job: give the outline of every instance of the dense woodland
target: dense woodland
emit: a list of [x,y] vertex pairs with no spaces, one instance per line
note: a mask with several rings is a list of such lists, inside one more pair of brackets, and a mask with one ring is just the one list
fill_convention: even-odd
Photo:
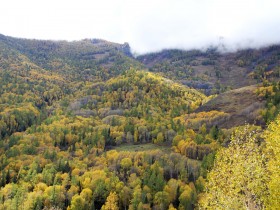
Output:
[[[84,210],[91,209],[114,210],[123,209],[136,210],[153,209],[157,210],[220,209],[276,209],[280,206],[279,183],[280,145],[279,120],[278,114],[280,109],[279,59],[280,51],[278,45],[258,50],[246,50],[228,54],[220,54],[216,48],[204,52],[196,50],[190,51],[171,50],[139,56],[136,60],[132,55],[128,44],[117,44],[102,40],[90,39],[74,42],[19,39],[0,35],[0,209],[11,209],[28,210],[51,209]],[[237,106],[234,101],[245,89],[252,97],[242,112],[235,113],[228,111],[231,107],[225,97],[233,99],[233,106]],[[256,119],[246,123],[244,120],[249,114]],[[242,79],[234,76],[236,71],[244,73]],[[219,97],[220,92],[227,106],[222,106]],[[224,77],[231,71],[231,79]],[[227,91],[242,87],[236,91]],[[222,126],[228,121],[232,123]],[[236,85],[233,81],[240,81]]]

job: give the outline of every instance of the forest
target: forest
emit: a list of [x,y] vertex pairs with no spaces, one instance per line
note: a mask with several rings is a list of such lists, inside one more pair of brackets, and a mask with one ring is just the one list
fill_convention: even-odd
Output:
[[128,43],[119,44],[97,39],[87,39],[73,42],[32,40],[8,37],[0,34],[0,209],[9,210],[143,210],[240,209],[278,209],[280,205],[279,181],[280,177],[280,115],[280,46],[273,46],[256,50],[246,50],[225,54],[219,53],[216,49],[184,51],[174,49],[133,57]]

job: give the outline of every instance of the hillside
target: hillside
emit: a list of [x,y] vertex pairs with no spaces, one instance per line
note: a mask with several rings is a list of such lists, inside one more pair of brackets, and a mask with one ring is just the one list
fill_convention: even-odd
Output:
[[131,67],[140,68],[141,64],[133,59],[131,54],[129,45],[127,43],[119,44],[97,39],[88,39],[72,42],[62,41],[32,40],[9,37],[0,35],[0,42],[11,50],[29,58],[29,60],[39,67],[46,70],[57,73],[72,80],[104,80],[120,74]]
[[[152,200],[158,192],[163,191],[165,186],[172,186],[172,193],[176,192],[178,188],[189,190],[189,181],[197,179],[200,173],[201,161],[188,159],[188,155],[181,155],[171,150],[163,151],[161,145],[170,146],[175,136],[180,134],[179,138],[183,138],[186,132],[181,122],[174,122],[173,118],[179,115],[191,112],[199,106],[206,98],[202,93],[178,84],[149,72],[133,70],[129,70],[121,75],[104,82],[93,83],[87,82],[77,86],[77,90],[71,94],[63,95],[61,99],[54,100],[52,104],[46,104],[46,109],[50,112],[40,121],[32,121],[28,124],[30,114],[16,113],[6,111],[10,106],[6,105],[5,113],[1,113],[1,117],[14,115],[15,125],[20,123],[26,126],[22,129],[17,129],[8,133],[10,126],[10,121],[3,118],[3,123],[7,125],[2,128],[3,138],[0,149],[1,153],[1,186],[0,195],[2,199],[1,208],[8,209],[12,207],[32,209],[37,208],[41,209],[54,207],[64,209],[71,205],[71,209],[78,209],[76,202],[82,202],[82,209],[94,208],[99,209],[114,191],[125,196],[119,205],[126,209],[135,198],[134,192],[143,191],[150,200],[145,206],[162,204]],[[139,148],[136,152],[111,150],[113,146],[134,145]],[[211,151],[214,145],[210,145],[207,150],[206,147],[200,148],[199,156],[200,160]],[[179,206],[179,191],[177,196],[170,201],[175,206]],[[151,149],[145,150],[147,143],[155,143]],[[22,109],[22,104],[18,104],[18,110]],[[41,108],[42,113],[47,112]],[[170,205],[166,201],[164,205]],[[29,103],[33,105],[33,100]]]
[[259,99],[256,93],[258,86],[248,86],[245,87],[226,92],[219,95],[205,104],[198,108],[198,109],[194,111],[198,114],[201,112],[217,111],[225,113],[227,117],[223,119],[220,119],[216,122],[211,122],[217,125],[221,128],[230,128],[245,124],[246,123],[265,126],[265,123],[261,115],[261,111],[265,106],[265,101]]
[[[267,123],[273,121],[280,111],[279,54],[279,47],[275,46],[258,50],[247,50],[222,55],[213,49],[205,52],[197,51],[166,50],[161,52],[133,58],[128,44],[119,44],[97,39],[88,39],[74,42],[33,40],[14,38],[0,35],[0,209],[18,209],[22,210],[41,209],[71,210],[106,209],[194,209],[203,204],[203,194],[208,195],[207,199],[211,200],[210,192],[205,192],[205,187],[208,183],[208,172],[220,169],[214,163],[216,155],[224,151],[231,151],[232,131],[236,134],[247,121],[246,129],[257,134],[255,148],[267,155],[262,135]],[[247,151],[246,132],[238,143],[246,145],[241,149]],[[267,156],[266,160],[273,160]]]
[[279,80],[279,71],[280,57],[279,55],[280,47],[277,45],[257,50],[251,49],[238,51],[233,53],[221,53],[215,48],[209,49],[205,51],[195,50],[188,51],[178,50],[164,50],[160,52],[143,55],[137,57],[138,60],[145,64],[148,69],[152,72],[158,72],[166,77],[177,81],[183,84],[199,89],[203,90],[206,94],[210,94],[224,92],[228,90],[252,85],[260,82],[264,79],[275,80]]

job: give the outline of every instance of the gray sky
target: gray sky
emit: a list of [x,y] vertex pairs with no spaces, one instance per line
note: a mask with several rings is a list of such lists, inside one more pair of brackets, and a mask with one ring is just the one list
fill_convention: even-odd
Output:
[[280,0],[274,0],[101,0],[97,1],[93,0],[2,0],[0,7],[0,33],[15,37],[60,40],[78,40],[86,38],[100,38],[119,43],[128,42],[134,52],[141,53],[155,51],[166,48],[179,48],[183,49],[200,48],[205,48],[210,45],[215,45],[221,42],[230,50],[247,47],[257,47],[280,42]]

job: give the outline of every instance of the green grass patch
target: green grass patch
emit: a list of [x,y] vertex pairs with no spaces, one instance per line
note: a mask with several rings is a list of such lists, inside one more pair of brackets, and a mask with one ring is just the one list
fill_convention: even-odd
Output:
[[130,144],[123,144],[112,148],[112,150],[115,150],[119,152],[125,151],[134,152],[138,152],[147,151],[156,150],[158,149],[164,152],[169,153],[171,152],[171,148],[168,146],[160,146],[155,144],[149,143],[145,144],[136,144],[138,145]]

